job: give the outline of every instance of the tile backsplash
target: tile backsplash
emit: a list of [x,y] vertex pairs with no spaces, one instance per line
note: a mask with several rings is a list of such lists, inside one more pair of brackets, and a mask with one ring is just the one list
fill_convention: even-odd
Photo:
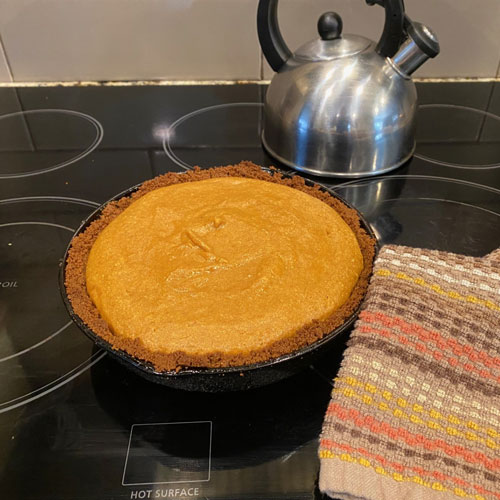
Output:
[[[36,81],[113,80],[254,80],[271,78],[272,72],[261,56],[256,30],[256,12],[258,0],[0,0],[0,81],[30,82]],[[500,0],[406,0],[406,9],[411,17],[432,26],[440,39],[442,52],[436,59],[425,64],[416,75],[421,77],[499,77],[500,49]],[[333,9],[343,16],[345,32],[358,33],[373,39],[379,38],[383,24],[383,10],[378,6],[368,7],[363,0],[281,0],[279,8],[279,18],[284,37],[292,49],[317,36],[316,23],[320,13]]]
[[[405,0],[405,9],[410,17],[431,27],[440,40],[441,52],[434,60],[427,61],[417,72],[415,76],[422,77],[491,77],[496,76],[500,60],[500,0]],[[323,11],[332,10],[338,12],[343,19],[344,32],[360,34],[377,41],[382,32],[384,17],[384,10],[377,6],[367,6],[364,0],[282,0],[279,5],[279,16],[281,31],[290,48],[294,50],[307,41],[317,36],[316,27],[317,20]],[[273,73],[266,62],[264,69],[265,78],[270,78]]]

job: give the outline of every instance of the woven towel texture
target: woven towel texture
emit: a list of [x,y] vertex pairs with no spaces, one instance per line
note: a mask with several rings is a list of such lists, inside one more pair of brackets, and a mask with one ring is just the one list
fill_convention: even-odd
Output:
[[395,500],[500,499],[500,250],[482,258],[468,257],[449,253],[398,246],[384,246],[379,253],[365,304],[349,341],[326,414],[320,444],[320,489],[332,497],[342,499]]

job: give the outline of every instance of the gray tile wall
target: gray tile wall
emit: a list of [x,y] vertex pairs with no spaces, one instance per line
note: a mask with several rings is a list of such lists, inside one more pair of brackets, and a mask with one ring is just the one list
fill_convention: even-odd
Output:
[[[273,74],[265,62],[261,68],[261,56],[256,34],[255,19],[258,0],[0,0],[0,81],[145,80],[167,79],[194,80],[228,79],[232,80],[269,78]],[[500,76],[500,0],[406,0],[406,8],[411,17],[430,25],[438,33],[442,48],[441,55],[420,69],[417,77],[489,77]],[[363,0],[281,0],[279,12],[283,35],[292,49],[316,36],[316,22],[319,15],[326,10],[336,10],[344,17],[344,32],[355,32],[377,40],[382,28],[383,16],[381,7],[368,7]]]
[[[405,0],[406,11],[413,20],[429,25],[436,33],[440,41],[441,52],[437,58],[428,62],[418,70],[415,76],[422,77],[496,77],[500,58],[500,0]],[[323,11],[333,10],[341,14],[344,22],[344,32],[361,34],[377,41],[382,31],[384,18],[382,9],[378,6],[368,7],[363,0],[282,0],[279,6],[279,18],[284,38],[293,50],[306,41],[316,37],[316,21]],[[264,75],[269,78],[273,71],[265,64]]]

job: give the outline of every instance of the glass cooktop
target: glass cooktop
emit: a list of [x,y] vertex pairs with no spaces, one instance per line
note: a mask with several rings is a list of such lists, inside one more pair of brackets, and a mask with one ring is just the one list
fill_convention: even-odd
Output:
[[[301,373],[273,385],[244,392],[223,394],[190,393],[155,385],[131,373],[93,345],[71,321],[64,308],[58,289],[58,267],[68,242],[81,221],[107,199],[133,185],[162,173],[250,160],[264,166],[280,166],[262,150],[260,143],[263,85],[220,86],[0,88],[0,497],[11,500],[128,499],[321,499],[316,487],[318,472],[317,441],[331,389],[331,381],[338,368],[347,337],[335,339],[329,352]],[[370,222],[381,243],[398,243],[482,256],[500,245],[500,83],[428,83],[418,85],[420,106],[416,153],[413,159],[389,175],[345,182],[310,177],[351,202]]]

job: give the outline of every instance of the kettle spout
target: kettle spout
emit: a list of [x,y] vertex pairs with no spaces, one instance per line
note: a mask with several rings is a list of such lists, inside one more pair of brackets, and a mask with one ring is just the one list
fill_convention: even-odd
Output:
[[440,48],[439,43],[435,34],[429,27],[417,22],[409,22],[408,31],[408,37],[393,57],[392,62],[404,75],[409,76],[430,58],[433,58],[439,54]]

